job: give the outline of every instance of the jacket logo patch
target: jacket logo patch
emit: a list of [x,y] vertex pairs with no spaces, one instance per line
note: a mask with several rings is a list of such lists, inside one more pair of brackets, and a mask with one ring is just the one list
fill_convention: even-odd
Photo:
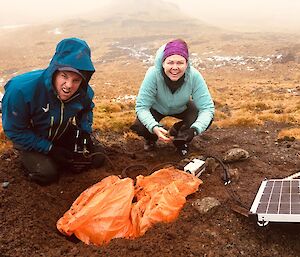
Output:
[[49,102],[46,107],[42,107],[42,108],[45,113],[49,111],[50,107]]

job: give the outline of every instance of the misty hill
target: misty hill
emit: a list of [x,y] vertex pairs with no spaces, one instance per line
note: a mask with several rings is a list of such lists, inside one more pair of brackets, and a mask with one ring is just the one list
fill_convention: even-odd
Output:
[[187,19],[188,17],[181,12],[177,5],[167,2],[160,0],[154,0],[150,1],[146,0],[128,0],[126,1],[120,0],[116,1],[112,1],[110,5],[105,7],[98,11],[90,14],[96,16],[93,18],[100,19],[117,19],[121,20],[132,19],[147,20],[151,21],[155,20],[162,21],[171,21],[175,19]]
[[[190,35],[201,35],[205,32],[208,35],[217,29],[198,20],[190,18],[179,10],[176,5],[159,0],[145,1],[147,0],[137,0],[123,1],[113,1],[107,6],[96,10],[84,16],[76,17],[71,20],[59,21],[49,24],[34,25],[12,28],[0,28],[0,40],[2,46],[0,50],[0,66],[5,68],[1,71],[0,76],[7,75],[17,72],[20,68],[24,71],[41,67],[48,63],[54,51],[55,46],[62,38],[71,37],[77,37],[84,38],[91,45],[94,56],[101,56],[109,49],[111,44],[117,41],[124,41],[133,43],[156,42],[153,49],[163,42],[172,38],[186,38]],[[25,58],[30,58],[30,61],[25,62],[32,65],[24,65]]]
[[[154,0],[150,1],[142,0],[130,0],[126,1],[116,0],[106,6],[89,13],[75,17],[71,20],[59,21],[49,24],[19,27],[15,29],[0,29],[0,40],[9,47],[17,46],[22,47],[19,43],[31,42],[37,38],[48,41],[54,35],[57,37],[62,37],[75,36],[93,40],[104,40],[107,38],[120,38],[152,36],[154,35],[161,36],[166,35],[171,38],[176,36],[183,37],[189,34],[197,34],[207,32],[218,31],[217,28],[204,23],[199,20],[191,18],[185,14],[174,4],[160,0]],[[12,44],[10,41],[14,41],[17,35],[18,41]]]
[[[222,67],[227,65],[241,67],[237,61],[244,63],[255,62],[257,66],[261,65],[261,60],[268,60],[263,66],[272,62],[275,57],[282,55],[289,57],[277,60],[298,60],[298,50],[293,48],[293,52],[288,50],[298,43],[299,39],[292,35],[259,33],[241,33],[224,30],[205,23],[197,19],[190,18],[174,4],[160,0],[147,1],[143,0],[135,0],[123,1],[119,0],[110,2],[108,6],[95,10],[87,15],[68,20],[45,24],[19,27],[8,29],[0,28],[0,39],[1,43],[0,54],[0,79],[5,80],[12,75],[26,71],[45,67],[48,63],[54,52],[56,44],[62,39],[68,37],[79,37],[84,39],[91,45],[95,66],[114,61],[127,63],[127,59],[131,58],[149,64],[157,48],[168,40],[176,38],[182,38],[186,40],[195,53],[195,65],[201,68]],[[286,50],[281,51],[284,46]],[[252,65],[249,69],[253,69]]]
[[203,31],[211,30],[215,28],[198,20],[189,17],[180,10],[177,5],[159,0],[148,1],[146,0],[134,0],[120,1],[114,1],[109,5],[100,9],[96,10],[89,14],[87,18],[79,20],[78,19],[62,23],[64,24],[62,25],[70,31],[81,31],[86,37],[90,33],[94,34],[100,32],[102,36],[114,37],[156,35],[168,34],[169,35],[185,35],[196,30]]

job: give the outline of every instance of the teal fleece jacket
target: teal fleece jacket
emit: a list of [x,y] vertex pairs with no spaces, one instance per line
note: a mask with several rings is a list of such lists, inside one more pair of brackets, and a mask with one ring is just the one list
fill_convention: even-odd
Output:
[[199,134],[206,130],[214,116],[214,104],[205,81],[199,71],[197,70],[188,62],[188,66],[185,73],[185,77],[183,85],[173,93],[169,89],[164,80],[162,73],[162,59],[165,46],[164,44],[157,51],[155,59],[155,65],[149,68],[146,73],[138,94],[136,101],[136,112],[139,119],[152,134],[154,126],[163,126],[155,120],[150,111],[150,107],[162,114],[167,116],[181,113],[186,109],[189,101],[192,100],[195,104],[199,112],[197,119],[191,126],[191,127],[196,129]]

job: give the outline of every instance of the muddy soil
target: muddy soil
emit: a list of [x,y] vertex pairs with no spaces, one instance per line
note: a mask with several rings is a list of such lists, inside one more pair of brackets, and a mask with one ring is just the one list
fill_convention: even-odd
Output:
[[[156,152],[148,153],[143,152],[143,141],[139,139],[124,139],[123,135],[104,135],[102,141],[106,148],[108,157],[112,163],[107,162],[103,168],[95,170],[90,170],[80,174],[73,174],[67,171],[62,175],[58,183],[44,187],[34,184],[25,178],[17,153],[9,149],[1,156],[0,179],[0,256],[141,256],[286,256],[300,256],[300,246],[299,239],[300,225],[287,223],[271,223],[265,227],[259,227],[256,222],[255,217],[247,217],[240,213],[233,210],[232,205],[237,202],[230,196],[233,189],[238,194],[241,203],[249,210],[262,180],[266,178],[283,178],[300,170],[300,141],[277,141],[276,136],[278,131],[288,125],[275,123],[267,123],[263,127],[253,128],[231,128],[223,129],[213,128],[192,141],[190,156],[216,156],[221,158],[226,151],[234,147],[240,147],[250,152],[250,158],[246,160],[230,163],[229,168],[234,169],[238,172],[237,176],[233,177],[230,186],[225,186],[222,179],[222,171],[220,167],[213,171],[207,170],[200,176],[204,183],[199,187],[199,191],[189,196],[185,205],[176,221],[171,223],[157,224],[143,236],[134,240],[122,239],[115,239],[105,246],[97,246],[87,245],[73,238],[68,238],[60,234],[56,228],[56,222],[70,207],[73,202],[82,191],[109,175],[114,174],[120,174],[122,170],[131,165],[145,165],[149,170],[129,168],[128,173],[133,177],[138,174],[147,175],[152,169],[156,169],[170,162],[179,163],[181,159],[171,145],[160,145]],[[200,214],[192,205],[194,201],[208,196],[218,199],[221,204],[204,214]]]

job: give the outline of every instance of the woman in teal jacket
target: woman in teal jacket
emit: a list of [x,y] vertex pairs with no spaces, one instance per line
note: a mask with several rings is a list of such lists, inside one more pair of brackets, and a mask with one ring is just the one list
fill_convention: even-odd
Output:
[[[32,180],[41,184],[48,184],[56,180],[59,175],[59,167],[68,166],[77,162],[76,158],[83,157],[74,153],[74,149],[78,153],[78,147],[92,153],[95,149],[91,137],[93,118],[92,110],[94,106],[93,99],[94,93],[88,83],[95,70],[91,60],[91,54],[90,49],[86,42],[77,38],[70,38],[62,40],[57,46],[55,53],[47,69],[24,73],[11,79],[5,86],[5,92],[2,102],[2,124],[5,134],[13,143],[15,148],[20,151],[22,161],[26,169],[26,173]],[[103,163],[103,157],[98,156],[91,160],[85,159],[85,163],[93,162],[97,167]]]
[[[213,119],[214,113],[214,104],[206,84],[199,71],[190,65],[188,49],[186,42],[182,40],[178,39],[169,42],[158,49],[155,60],[155,66],[150,67],[146,73],[138,94],[136,102],[136,110],[137,118],[135,122],[131,127],[137,134],[144,137],[146,141],[144,146],[145,150],[150,150],[154,148],[157,140],[168,142],[173,142],[177,149],[179,154],[184,155],[188,154],[188,143],[192,140],[194,136],[198,135],[205,131],[210,125]],[[173,125],[168,132],[159,122],[166,116],[170,116],[175,117],[181,120]]]

